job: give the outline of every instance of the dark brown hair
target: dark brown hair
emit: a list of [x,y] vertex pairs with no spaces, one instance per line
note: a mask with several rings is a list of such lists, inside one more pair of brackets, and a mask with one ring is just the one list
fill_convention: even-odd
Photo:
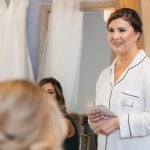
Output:
[[52,84],[56,93],[56,100],[58,104],[58,105],[66,107],[65,106],[65,101],[62,88],[61,83],[60,85],[59,81],[52,77],[48,77],[50,78],[43,78],[39,83],[40,86],[44,86],[43,85],[48,83]]
[[107,30],[109,27],[110,22],[116,19],[121,18],[128,22],[133,28],[135,32],[140,32],[138,33],[142,34],[142,22],[140,18],[140,17],[136,11],[130,8],[121,8],[112,13],[107,22]]

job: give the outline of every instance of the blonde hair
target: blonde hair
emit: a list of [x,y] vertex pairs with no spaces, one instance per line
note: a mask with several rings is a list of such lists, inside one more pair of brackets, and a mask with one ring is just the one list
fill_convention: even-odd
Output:
[[0,83],[0,150],[61,150],[61,147],[66,135],[66,128],[65,124],[64,119],[57,105],[54,101],[50,100],[44,95],[39,87],[33,83],[23,80],[15,80],[13,81],[7,81]]

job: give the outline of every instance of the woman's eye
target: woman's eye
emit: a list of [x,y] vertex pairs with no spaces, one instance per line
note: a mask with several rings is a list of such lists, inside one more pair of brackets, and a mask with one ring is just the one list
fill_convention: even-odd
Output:
[[52,91],[48,91],[48,94],[52,94],[51,95],[55,93]]
[[125,32],[127,30],[123,29],[120,29],[119,32]]
[[110,28],[109,30],[108,28],[108,32],[114,32],[114,30]]

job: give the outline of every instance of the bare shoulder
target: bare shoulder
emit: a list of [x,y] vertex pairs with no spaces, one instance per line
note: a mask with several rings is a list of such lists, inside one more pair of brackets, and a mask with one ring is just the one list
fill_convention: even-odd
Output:
[[75,128],[72,122],[67,118],[65,118],[65,120],[68,130],[67,138],[70,138],[74,136],[75,134]]

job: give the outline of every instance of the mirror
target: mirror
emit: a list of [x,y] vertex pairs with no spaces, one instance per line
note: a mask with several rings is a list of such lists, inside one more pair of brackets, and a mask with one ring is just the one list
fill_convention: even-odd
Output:
[[[83,34],[82,51],[81,64],[80,68],[79,83],[79,89],[77,107],[76,105],[73,109],[74,111],[80,113],[85,113],[88,105],[94,102],[95,96],[95,92],[96,82],[101,71],[107,66],[111,63],[111,56],[112,58],[111,50],[108,43],[107,42],[107,32],[105,27],[105,23],[103,17],[103,11],[106,10],[110,9],[115,8],[116,4],[117,3],[111,2],[82,2],[81,5],[81,9],[84,13],[83,22]],[[52,6],[48,5],[42,5],[41,10],[41,16],[40,35],[39,58],[40,56],[43,48],[44,42],[44,37],[45,37],[48,25],[48,19],[51,11],[50,7]]]

